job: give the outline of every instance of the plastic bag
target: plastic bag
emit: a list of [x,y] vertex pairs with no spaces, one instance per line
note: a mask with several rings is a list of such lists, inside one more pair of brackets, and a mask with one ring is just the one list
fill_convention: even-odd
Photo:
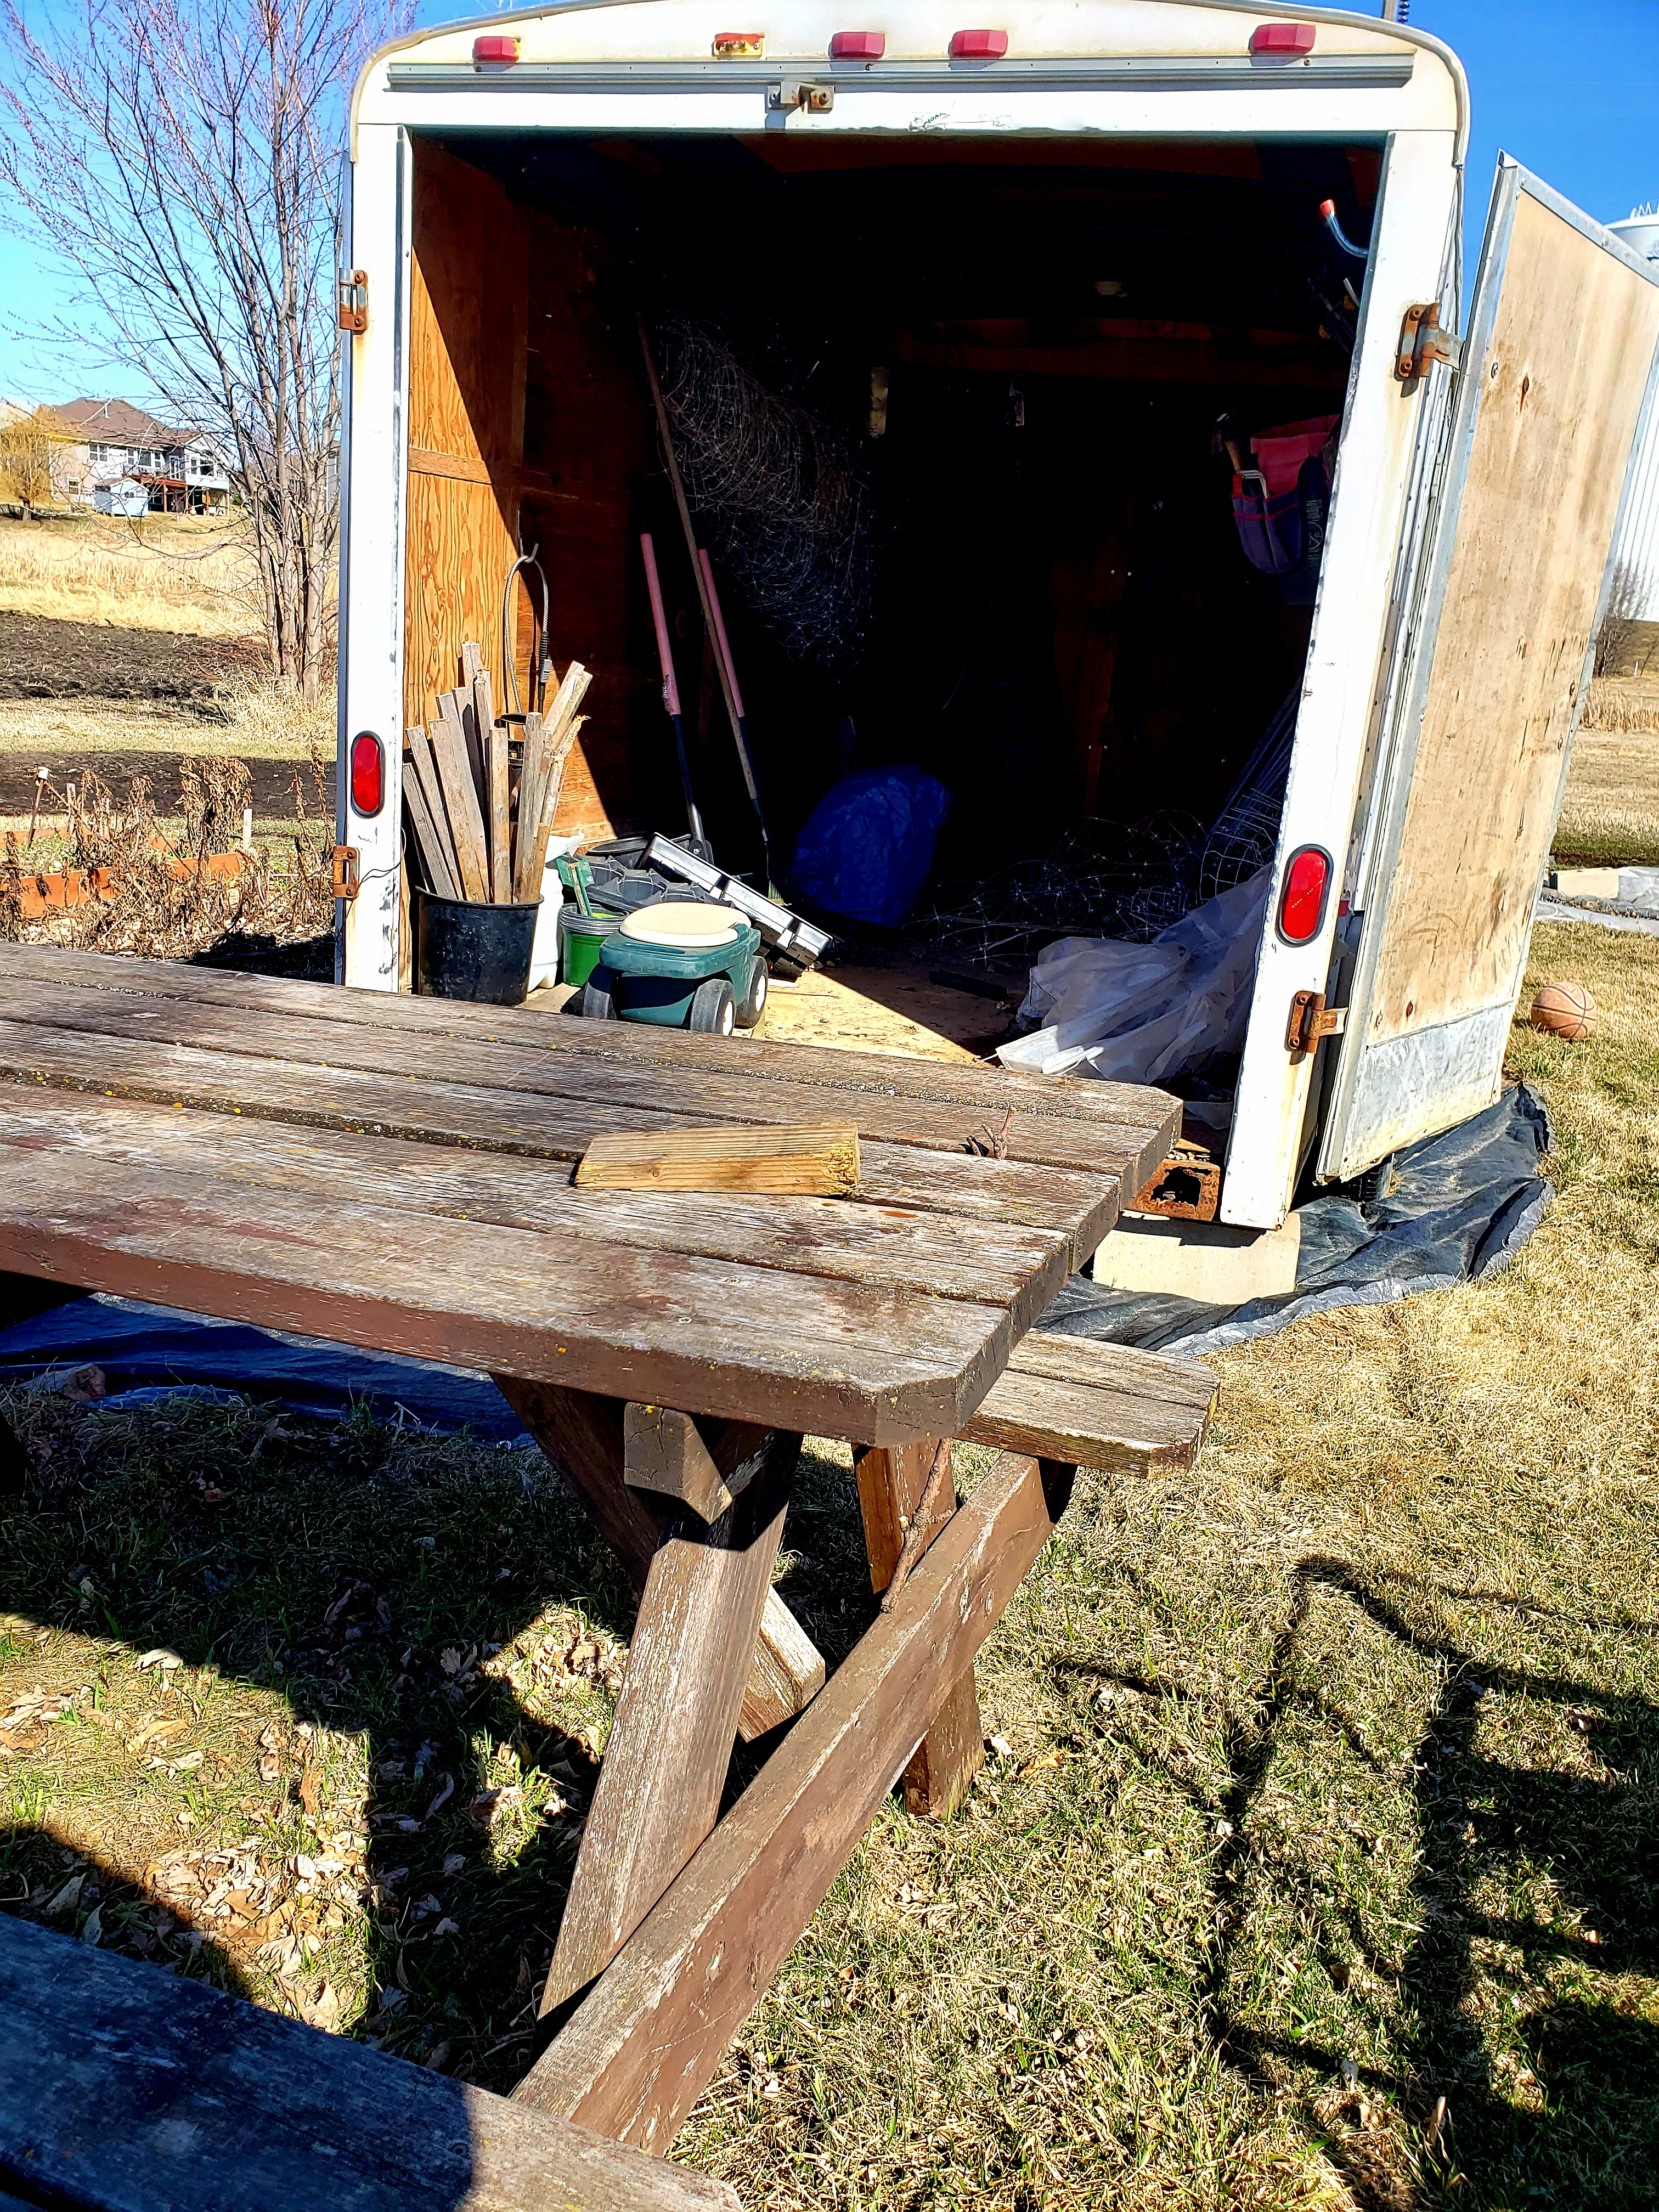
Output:
[[951,802],[949,790],[917,765],[856,773],[832,788],[817,807],[800,834],[792,881],[796,896],[831,914],[887,927],[896,927],[913,907],[932,866],[937,834]]
[[1044,1024],[1036,1032],[997,1048],[1004,1066],[1048,1074],[1069,1073],[1146,1084],[1184,1073],[1214,1054],[1242,1049],[1271,876],[1270,867],[1205,903],[1146,945],[1109,939],[1065,938],[1045,948],[1033,969],[1020,1016]]

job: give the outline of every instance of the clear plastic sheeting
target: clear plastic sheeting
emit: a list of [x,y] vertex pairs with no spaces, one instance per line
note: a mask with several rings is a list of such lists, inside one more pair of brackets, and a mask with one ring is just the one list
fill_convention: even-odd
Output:
[[1153,1083],[1194,1070],[1215,1055],[1242,1051],[1272,872],[1266,868],[1233,889],[1217,896],[1143,945],[1110,939],[1064,938],[1044,949],[1033,969],[1019,1018],[1041,1026],[997,1049],[1003,1065],[1030,1073],[1084,1075],[1125,1082]]

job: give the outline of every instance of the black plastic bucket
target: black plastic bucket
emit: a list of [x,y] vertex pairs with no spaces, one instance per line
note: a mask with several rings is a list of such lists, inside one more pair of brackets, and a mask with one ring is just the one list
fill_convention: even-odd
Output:
[[499,1005],[520,1005],[526,999],[536,921],[541,900],[501,904],[453,900],[421,891],[418,925],[418,981],[420,993]]

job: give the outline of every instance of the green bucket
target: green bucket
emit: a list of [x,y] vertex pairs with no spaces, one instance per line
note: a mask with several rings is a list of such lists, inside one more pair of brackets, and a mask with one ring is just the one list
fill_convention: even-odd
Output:
[[561,910],[559,919],[560,981],[578,989],[586,985],[599,961],[605,943],[619,929],[621,916],[604,915],[583,915],[568,902]]

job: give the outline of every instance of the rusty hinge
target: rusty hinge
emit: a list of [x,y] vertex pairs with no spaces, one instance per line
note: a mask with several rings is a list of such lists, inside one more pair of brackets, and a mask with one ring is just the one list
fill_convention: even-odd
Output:
[[1449,331],[1441,329],[1439,302],[1414,305],[1407,308],[1403,318],[1396,359],[1396,376],[1407,386],[1425,377],[1431,362],[1437,361],[1454,371],[1461,362],[1462,341]]
[[367,271],[354,269],[349,274],[341,273],[337,280],[337,318],[339,329],[356,334],[365,333],[368,326]]
[[332,850],[332,896],[337,899],[351,900],[356,898],[361,888],[360,851],[356,846],[337,844]]
[[1299,991],[1293,994],[1285,1036],[1285,1048],[1292,1058],[1301,1058],[1312,1050],[1322,1037],[1342,1033],[1346,1027],[1348,1008],[1328,1006],[1323,993]]
[[769,111],[787,112],[803,110],[812,112],[827,112],[834,107],[835,91],[832,86],[805,80],[785,78],[781,82],[767,87],[767,105]]

